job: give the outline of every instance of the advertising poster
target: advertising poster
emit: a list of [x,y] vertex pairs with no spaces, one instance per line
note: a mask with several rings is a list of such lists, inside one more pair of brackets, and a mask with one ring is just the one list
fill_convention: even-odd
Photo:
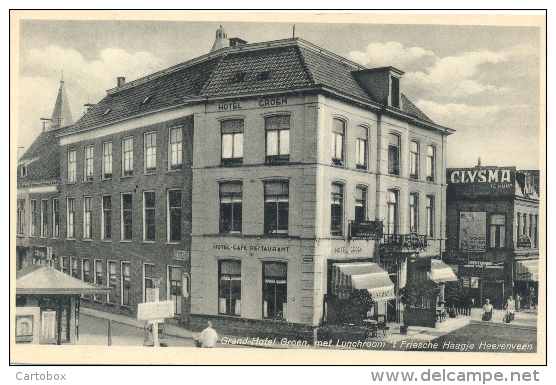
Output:
[[460,234],[459,239],[461,251],[478,252],[485,252],[486,246],[486,212],[460,212]]

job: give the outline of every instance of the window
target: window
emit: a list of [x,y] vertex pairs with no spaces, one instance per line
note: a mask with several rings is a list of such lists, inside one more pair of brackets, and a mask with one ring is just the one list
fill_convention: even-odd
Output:
[[529,216],[529,227],[528,234],[531,239],[533,236],[533,216],[531,213]]
[[391,132],[389,135],[388,160],[388,173],[394,175],[400,175],[400,136]]
[[112,290],[108,295],[107,293],[107,302],[112,303],[116,303],[116,297],[115,292],[116,294],[117,280],[117,265],[115,261],[107,261],[107,270],[108,286],[113,289]]
[[278,319],[287,319],[287,263],[271,262],[263,262],[263,318]]
[[103,177],[104,179],[108,179],[112,178],[112,142],[107,142],[103,143],[103,162],[102,166],[103,170]]
[[419,169],[419,143],[416,141],[411,141],[410,144],[410,177],[414,179],[418,179]]
[[83,259],[82,260],[82,280],[85,282],[91,282],[90,267],[90,260],[85,258]]
[[181,197],[182,199],[181,189],[174,190],[168,190],[168,217],[167,224],[168,242],[177,242],[181,241],[181,224],[182,206]]
[[68,167],[67,171],[68,173],[67,177],[68,179],[68,183],[75,183],[76,181],[76,150],[74,149],[70,149],[72,150],[68,150]]
[[220,183],[220,233],[241,233],[242,227],[242,182],[232,182],[230,183]]
[[121,215],[122,219],[121,232],[121,238],[124,240],[132,240],[132,194],[128,193],[124,193],[126,194],[122,194],[122,203],[121,208],[122,212]]
[[67,198],[67,238],[74,238],[75,236],[74,226],[75,220],[75,198]]
[[366,128],[361,126],[357,126],[356,153],[356,169],[362,169],[367,170],[367,140],[368,134]]
[[427,180],[430,181],[434,181],[435,179],[435,147],[430,145],[428,146],[427,147]]
[[144,192],[143,197],[143,218],[144,222],[143,227],[143,241],[155,241],[155,231],[156,227],[155,218],[155,192]]
[[533,246],[534,248],[538,248],[538,215],[535,215],[534,217],[534,221],[533,240]]
[[345,122],[339,119],[333,119],[333,129],[332,156],[332,160],[333,164],[340,165],[344,165],[344,149],[345,127]]
[[169,134],[170,139],[169,148],[170,146],[169,155],[169,170],[178,170],[182,169],[183,155],[182,129],[183,127],[175,127],[170,129]]
[[123,176],[133,176],[133,137],[129,137],[122,139],[122,162]]
[[336,183],[332,184],[331,201],[331,234],[341,236],[343,228],[343,185]]
[[17,203],[17,233],[20,234],[24,234],[25,220],[25,200],[18,200]]
[[102,229],[102,239],[111,239],[111,215],[112,211],[111,206],[111,195],[103,195],[102,198],[102,224],[103,222]]
[[355,222],[362,222],[367,220],[367,188],[364,186],[357,186],[355,193]]
[[23,177],[27,176],[27,169],[26,165],[22,165],[20,169],[20,176]]
[[266,164],[286,163],[289,162],[290,146],[290,116],[273,116],[265,118],[266,144]]
[[155,264],[145,263],[143,265],[143,302],[153,302],[156,300],[154,296],[156,292],[154,291],[156,278],[155,273]]
[[527,221],[527,215],[525,212],[523,215],[523,225],[522,234],[525,235],[526,235]]
[[79,262],[77,257],[71,257],[71,276],[77,279],[79,279]]
[[31,200],[30,203],[30,236],[35,236],[36,230],[37,213],[36,212],[37,208],[36,204],[36,200]]
[[396,108],[400,108],[400,79],[396,77],[392,76],[391,79],[391,106]]
[[264,184],[265,201],[264,212],[264,224],[265,234],[287,234],[288,230],[289,208],[289,181],[269,181]]
[[272,71],[262,71],[258,76],[258,80],[268,80],[270,77],[270,72]]
[[92,198],[90,197],[84,197],[84,205],[83,234],[83,238],[86,239],[92,239]]
[[172,266],[168,266],[167,276],[168,282],[168,292],[167,299],[174,302],[174,311],[175,315],[181,315],[182,295],[182,275],[180,267]]
[[435,222],[434,218],[435,214],[435,203],[434,196],[427,195],[426,200],[426,211],[427,229],[427,233],[426,235],[431,238],[435,238]]
[[418,234],[418,227],[419,211],[418,207],[419,199],[419,195],[416,193],[410,193],[409,196],[409,226],[411,234]]
[[46,200],[41,200],[41,211],[40,215],[41,217],[40,236],[42,237],[46,237],[47,235],[48,215],[48,201]]
[[492,214],[490,217],[490,248],[501,248],[505,247],[505,214]]
[[521,234],[521,213],[518,212],[516,216],[517,224],[516,223],[517,236],[518,238]]
[[60,271],[66,274],[69,274],[69,260],[68,262],[69,257],[61,256],[60,259]]
[[130,262],[126,262],[122,261],[121,264],[121,280],[122,284],[121,289],[121,305],[126,306],[130,306],[131,281],[130,268]]
[[93,180],[94,168],[93,169],[94,161],[94,147],[92,146],[86,146],[85,149],[85,161],[84,165],[85,177],[84,181],[91,181]]
[[239,83],[244,81],[246,76],[246,73],[244,72],[238,72],[234,74],[233,82],[235,83]]
[[399,225],[398,220],[399,222],[398,209],[398,190],[388,190],[388,196],[387,207],[388,211],[387,216],[388,214],[387,229],[387,234],[392,235],[398,234],[399,229]]
[[145,173],[154,173],[156,170],[156,132],[152,132],[144,134],[144,147],[145,169]]
[[[103,261],[98,259],[94,260],[94,274],[95,272],[94,283],[97,285],[103,286],[105,285],[105,281],[103,267]],[[98,301],[106,300],[106,296],[103,294],[94,294],[94,299]]]
[[221,164],[232,164],[243,163],[243,141],[244,123],[243,119],[225,120],[221,122],[221,133],[222,137],[221,150]]
[[53,238],[58,238],[59,236],[60,221],[59,200],[58,198],[54,198],[53,201]]
[[236,315],[240,315],[241,309],[241,262],[233,260],[223,260],[219,262],[219,301],[218,310],[219,314]]

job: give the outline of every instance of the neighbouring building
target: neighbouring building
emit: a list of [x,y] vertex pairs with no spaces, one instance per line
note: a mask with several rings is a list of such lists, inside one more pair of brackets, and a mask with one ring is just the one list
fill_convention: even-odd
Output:
[[63,128],[73,124],[72,116],[67,98],[64,81],[61,81],[51,119],[43,119],[43,130],[32,144],[18,160],[17,177],[17,198],[16,251],[16,264],[17,270],[37,263],[52,265],[57,258],[57,252],[60,248],[62,240],[60,229],[62,214],[60,210],[60,182],[59,141],[57,135]]
[[[376,300],[374,314],[399,320],[403,309],[399,301],[399,289],[419,274],[407,266],[426,266],[429,279],[442,276],[431,270],[447,268],[440,260],[445,247],[446,173],[446,140],[454,130],[435,124],[403,94],[403,72],[393,67],[369,69],[298,38],[250,44],[238,38],[230,38],[220,27],[210,53],[126,84],[124,77],[76,123],[52,133],[57,137],[58,242],[53,249],[60,269],[78,279],[114,288],[109,295],[84,296],[84,305],[135,317],[138,303],[150,300],[150,289],[158,285],[162,298],[175,300],[176,321],[198,326],[211,317],[224,331],[224,325],[255,330],[258,323],[318,325],[327,320],[330,303],[355,289],[368,289]],[[409,263],[421,259],[436,259],[436,263]]]
[[463,282],[463,286],[471,289],[476,305],[481,305],[487,297],[495,307],[502,307],[508,296],[519,294],[523,299],[522,304],[527,304],[532,295],[534,302],[538,293],[539,236],[539,227],[540,173],[536,170],[519,171],[514,167],[481,166],[480,162],[475,168],[455,168],[447,169],[448,194],[447,199],[447,251],[445,261],[457,267],[458,275]]

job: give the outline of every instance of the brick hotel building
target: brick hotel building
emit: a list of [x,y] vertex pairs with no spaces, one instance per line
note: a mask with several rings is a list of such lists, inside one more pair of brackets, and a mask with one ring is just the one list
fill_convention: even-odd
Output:
[[[59,184],[60,240],[54,251],[61,269],[82,279],[115,287],[107,298],[90,298],[88,306],[134,316],[138,303],[148,300],[146,290],[160,280],[161,296],[176,301],[177,320],[198,325],[208,318],[238,326],[251,322],[319,324],[327,318],[327,300],[342,295],[343,286],[368,289],[376,300],[375,312],[392,318],[401,316],[398,290],[418,274],[407,267],[410,260],[425,257],[439,259],[445,246],[446,139],[454,130],[435,124],[403,95],[403,72],[393,67],[368,69],[298,38],[251,44],[236,38],[230,39],[220,27],[211,53],[126,84],[123,80],[77,122],[55,133],[59,141]],[[440,262],[433,268],[447,267]]]

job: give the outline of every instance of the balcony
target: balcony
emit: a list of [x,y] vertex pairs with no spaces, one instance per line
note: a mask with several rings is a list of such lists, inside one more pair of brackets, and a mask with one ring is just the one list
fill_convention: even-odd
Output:
[[381,246],[384,248],[397,251],[404,251],[413,252],[419,250],[423,250],[427,248],[428,244],[427,237],[426,235],[408,234],[384,234],[382,238],[383,241]]

